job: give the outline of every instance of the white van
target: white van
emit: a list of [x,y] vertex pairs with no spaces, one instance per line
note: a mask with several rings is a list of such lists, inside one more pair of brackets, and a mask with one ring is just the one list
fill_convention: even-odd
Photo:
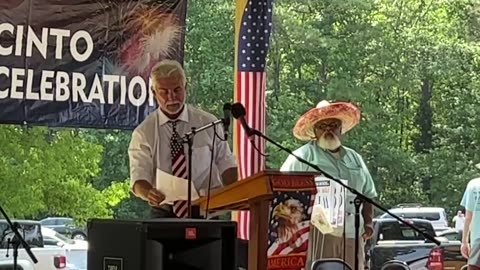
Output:
[[[443,231],[449,229],[447,216],[444,208],[438,207],[431,207],[413,206],[403,207],[400,205],[395,208],[388,210],[392,213],[400,217],[408,219],[409,218],[422,219],[430,221],[435,231],[438,232]],[[379,217],[382,218],[387,218],[390,216],[386,213],[385,213]]]

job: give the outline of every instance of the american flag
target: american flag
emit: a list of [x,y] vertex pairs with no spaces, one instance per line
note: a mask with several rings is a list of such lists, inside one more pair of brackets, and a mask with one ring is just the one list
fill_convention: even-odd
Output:
[[270,244],[267,253],[268,258],[272,256],[283,255],[294,254],[302,252],[306,252],[308,248],[308,244],[310,229],[310,221],[305,221],[300,224],[298,231],[288,241],[281,243],[275,242]]
[[[273,0],[237,0],[236,12],[235,45],[236,54],[235,61],[235,94],[234,98],[236,102],[240,102],[246,107],[246,120],[251,127],[265,133],[265,116],[266,58],[269,45],[269,40],[272,27],[272,16]],[[238,159],[239,173],[240,180],[265,169],[265,158],[254,148],[241,127],[238,120],[234,132],[234,150]],[[235,219],[238,223],[238,237],[241,239],[249,239],[249,213],[246,211],[239,211]],[[263,154],[265,147],[265,143],[258,136],[250,139]]]

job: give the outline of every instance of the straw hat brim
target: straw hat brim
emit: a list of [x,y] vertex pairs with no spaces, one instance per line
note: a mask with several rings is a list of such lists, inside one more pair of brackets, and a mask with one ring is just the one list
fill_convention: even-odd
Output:
[[342,121],[342,134],[346,133],[359,123],[360,119],[360,110],[354,105],[350,103],[344,102],[336,102],[323,107],[311,109],[300,117],[295,126],[293,132],[295,137],[306,142],[315,138],[314,130],[314,126],[317,122],[328,119],[338,119]]

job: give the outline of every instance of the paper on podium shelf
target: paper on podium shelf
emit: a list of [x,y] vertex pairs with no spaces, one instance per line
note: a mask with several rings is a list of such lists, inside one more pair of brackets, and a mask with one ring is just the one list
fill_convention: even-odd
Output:
[[330,222],[330,216],[329,218],[330,213],[320,204],[317,204],[313,206],[311,217],[311,221],[312,225],[316,227],[318,230],[324,234],[329,234],[333,232],[334,231],[332,226]]
[[[159,169],[156,169],[156,188],[160,191],[165,195],[165,200],[161,204],[165,202],[172,202],[180,200],[188,200],[188,180],[166,173]],[[192,182],[191,197],[192,201],[198,199],[199,195]]]
[[[346,190],[341,185],[330,179],[323,176],[316,176],[315,181],[317,188],[317,193],[315,199],[314,207],[312,210],[312,216],[311,221],[314,226],[319,229],[322,233],[326,234],[338,232],[342,231],[344,224]],[[345,180],[341,180],[345,185],[349,183]]]

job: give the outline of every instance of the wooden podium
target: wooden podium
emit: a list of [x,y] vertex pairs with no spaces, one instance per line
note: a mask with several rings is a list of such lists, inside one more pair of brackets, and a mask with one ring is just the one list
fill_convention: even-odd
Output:
[[[314,177],[319,174],[296,172],[263,171],[213,192],[208,203],[209,212],[225,210],[250,210],[250,235],[248,251],[248,270],[267,270],[268,268],[276,268],[272,265],[297,264],[301,264],[302,258],[299,252],[295,254],[289,255],[267,256],[267,250],[272,240],[269,241],[269,232],[273,223],[271,214],[276,205],[283,204],[277,200],[284,202],[290,198],[290,203],[296,200],[306,202],[305,208],[301,210],[305,212],[303,216],[302,224],[309,223],[311,210],[316,192],[316,187]],[[203,197],[193,202],[193,204],[198,205],[204,210],[207,208],[207,198]],[[306,247],[308,247],[308,236],[307,239],[307,244],[303,243],[306,259]]]

